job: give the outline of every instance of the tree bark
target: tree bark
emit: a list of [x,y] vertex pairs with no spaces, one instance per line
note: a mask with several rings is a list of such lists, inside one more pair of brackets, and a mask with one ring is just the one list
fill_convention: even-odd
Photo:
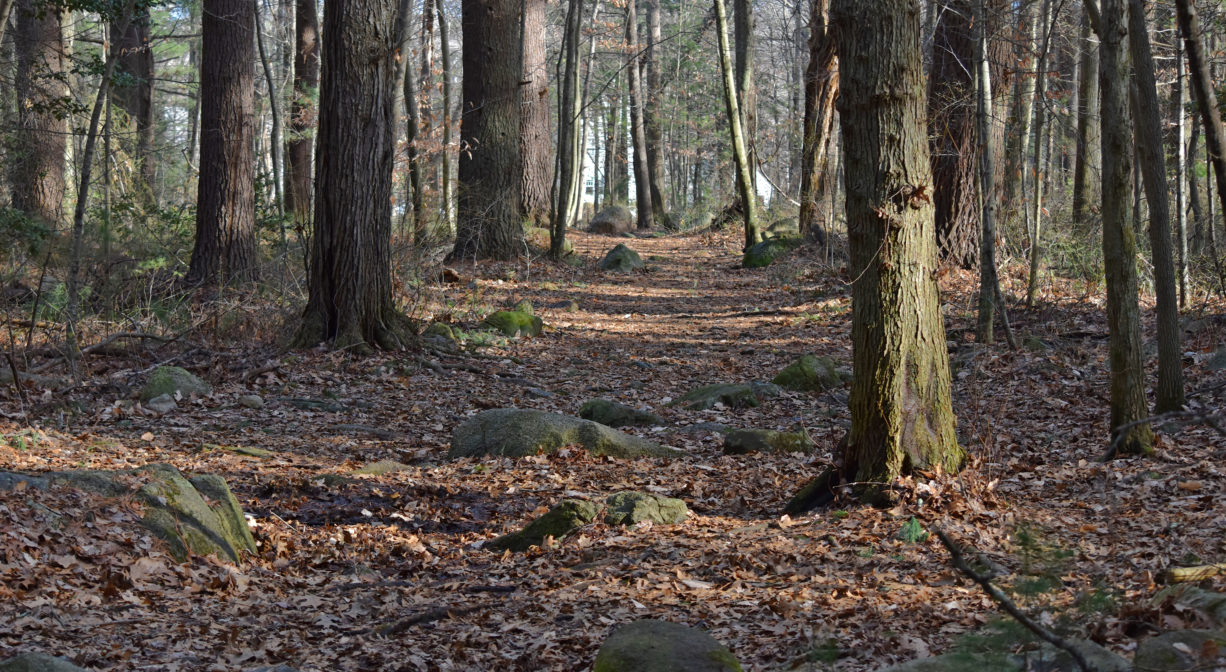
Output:
[[[915,0],[833,0],[832,14],[838,41],[841,82],[839,101],[847,191],[846,204],[853,283],[853,318],[854,380],[849,403],[853,421],[841,467],[846,478],[856,483],[886,483],[917,469],[959,470],[967,457],[956,441],[947,349],[935,275],[937,256],[928,143],[919,3]],[[885,489],[860,486],[866,496],[889,498]]]
[[[407,203],[411,218],[413,242],[419,247],[425,247],[427,234],[422,163],[419,145],[419,138],[421,134],[421,119],[417,81],[417,73],[411,63],[407,28],[410,21],[406,19],[403,23],[406,30],[404,34],[397,36],[398,44],[404,44],[400,62],[403,66],[402,93],[403,102],[406,113],[405,133],[406,151],[406,161],[408,165]],[[425,11],[430,14],[428,6]]]
[[579,65],[578,51],[582,21],[582,0],[569,0],[566,14],[562,48],[559,58],[562,62],[562,82],[559,99],[558,122],[558,171],[557,190],[550,237],[550,255],[557,259],[563,256],[566,228],[571,225],[572,199],[576,196],[575,187],[580,178],[577,165],[582,159],[578,156],[579,140],[578,136],[579,128],[578,117],[580,108],[578,79]]
[[1176,175],[1175,186],[1176,191],[1177,269],[1180,309],[1186,308],[1188,287],[1190,283],[1188,260],[1189,253],[1187,220],[1188,202],[1187,143],[1187,124],[1186,113],[1187,101],[1186,72],[1183,46],[1177,35],[1175,40],[1176,46],[1176,78],[1172,98],[1173,116],[1176,121],[1176,158],[1174,167]]
[[1147,417],[1141,346],[1139,309],[1137,301],[1136,244],[1135,232],[1127,220],[1130,191],[1130,161],[1132,145],[1129,124],[1128,87],[1128,65],[1123,42],[1128,35],[1124,0],[1103,0],[1101,11],[1100,84],[1102,112],[1102,153],[1103,161],[1102,196],[1104,269],[1106,279],[1111,379],[1111,435],[1116,454],[1148,454],[1153,452],[1153,430],[1146,424],[1139,424],[1124,430],[1124,436],[1117,436],[1116,429]]
[[68,88],[63,78],[65,74],[64,40],[60,14],[51,7],[40,15],[41,5],[33,0],[16,0],[16,29],[13,35],[17,61],[15,89],[17,94],[18,124],[9,155],[13,207],[55,230],[62,222],[65,191],[65,154],[68,125],[64,105],[70,101]]
[[1178,301],[1171,240],[1168,184],[1165,167],[1166,159],[1162,136],[1162,121],[1145,11],[1141,0],[1129,0],[1129,40],[1133,66],[1132,108],[1136,120],[1134,135],[1147,199],[1150,220],[1149,233],[1152,253],[1157,312],[1155,329],[1158,349],[1158,378],[1155,413],[1163,413],[1180,410],[1185,402]]
[[201,75],[201,142],[196,224],[196,239],[186,280],[192,284],[220,284],[253,278],[256,272],[254,173],[254,4],[246,0],[206,0],[203,9]]
[[663,89],[659,72],[659,60],[657,48],[662,39],[660,19],[660,0],[647,0],[647,29],[648,43],[643,50],[643,71],[645,75],[645,84],[643,113],[650,198],[654,221],[668,230],[671,225],[661,186],[664,179],[662,156],[664,149],[661,125]]
[[1017,27],[1018,38],[1015,47],[1015,59],[1017,66],[1011,128],[1015,129],[1011,136],[1006,154],[1008,163],[1005,176],[1005,205],[1007,209],[1007,219],[1012,220],[1020,218],[1028,225],[1029,211],[1025,206],[1024,200],[1027,182],[1027,160],[1030,155],[1031,135],[1033,126],[1035,87],[1035,66],[1033,58],[1037,33],[1035,16],[1037,3],[1029,3],[1018,8]]
[[[992,196],[995,192],[995,136],[993,129],[992,79],[987,47],[987,0],[977,0],[975,5],[974,34],[975,72],[978,85],[976,95],[976,120],[979,139],[979,200],[981,240],[979,247],[980,259],[980,289],[977,318],[976,341],[985,344],[992,344],[994,337],[995,296],[999,290],[995,254],[995,226],[997,202]],[[938,59],[934,53],[934,62]]]
[[1045,168],[1044,149],[1045,151],[1044,134],[1046,127],[1047,98],[1046,91],[1048,62],[1055,17],[1052,12],[1052,0],[1043,0],[1041,22],[1043,37],[1035,73],[1034,134],[1032,172],[1031,209],[1031,244],[1026,303],[1029,308],[1035,306],[1042,253],[1042,220],[1043,212],[1042,204]]
[[636,229],[641,230],[651,229],[654,224],[654,211],[651,203],[650,178],[647,162],[645,130],[643,119],[643,101],[639,51],[636,0],[628,0],[626,4],[625,39],[628,56],[627,66],[625,72],[627,78],[630,110],[631,139],[634,155],[633,167],[635,180],[636,208]]
[[753,7],[752,0],[733,0],[734,26],[735,75],[737,102],[741,117],[741,132],[746,153],[747,161],[750,167],[748,191],[757,198],[756,180],[758,163],[756,144],[757,117],[756,90],[754,82],[754,52],[755,48]]
[[1080,225],[1087,224],[1088,210],[1097,192],[1099,174],[1101,170],[1099,125],[1098,47],[1094,40],[1088,16],[1083,8],[1081,35],[1079,43],[1080,55],[1078,91],[1076,146],[1072,208],[1074,222]]
[[312,185],[312,160],[317,110],[314,101],[319,84],[320,52],[318,42],[318,19],[315,0],[295,0],[295,32],[293,90],[286,147],[286,186],[284,193],[286,211],[292,215],[292,220],[300,237],[310,228]]
[[838,60],[834,41],[828,25],[830,0],[810,0],[809,60],[804,75],[804,127],[801,157],[801,177],[799,218],[799,231],[812,236],[821,244],[826,244],[827,235],[819,214],[818,205],[822,181],[827,173],[826,165],[827,149],[831,144],[834,131],[835,107],[839,84]]
[[741,200],[744,219],[744,244],[745,250],[760,241],[762,237],[757,218],[756,195],[753,190],[754,183],[753,178],[754,167],[750,162],[750,156],[741,122],[742,116],[739,106],[727,36],[727,21],[723,0],[714,0],[717,22],[719,56],[723,74],[724,94],[727,115],[734,155],[738,189]]
[[461,141],[458,170],[457,237],[450,258],[512,259],[522,250],[523,229],[520,217],[520,104],[521,48],[519,31],[508,28],[519,25],[520,4],[515,0],[462,0],[463,62]]
[[449,29],[443,6],[443,0],[434,0],[437,13],[443,70],[443,140],[441,169],[442,175],[442,187],[443,215],[449,232],[453,231],[454,225],[453,216],[454,210],[451,172],[453,119],[452,114],[454,106],[452,54],[449,38]]
[[546,22],[545,18],[546,0],[523,0],[522,78],[518,87],[521,103],[519,156],[522,162],[520,207],[523,220],[532,226],[548,227],[551,207],[551,188],[553,181],[552,135],[550,130],[549,87],[545,53]]
[[395,151],[396,102],[395,59],[399,36],[407,19],[409,0],[329,0],[324,6],[324,35],[329,39],[323,54],[315,202],[315,234],[312,242],[309,284],[310,295],[295,342],[301,348],[329,341],[334,348],[364,352],[373,347],[401,348],[408,332],[407,318],[397,312],[393,303],[390,253],[392,174]]

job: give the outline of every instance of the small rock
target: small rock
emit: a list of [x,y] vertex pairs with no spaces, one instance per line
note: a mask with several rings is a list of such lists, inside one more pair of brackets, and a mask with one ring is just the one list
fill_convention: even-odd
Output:
[[553,453],[563,446],[578,445],[592,454],[624,458],[651,456],[667,457],[679,455],[677,451],[589,420],[531,409],[502,408],[483,411],[466,420],[455,428],[448,457],[451,459],[492,455],[514,457]]
[[738,429],[726,433],[723,448],[724,454],[744,454],[755,452],[778,454],[801,452],[806,453],[811,452],[814,446],[812,442],[806,434],[802,433],[781,432],[762,429]]
[[525,336],[534,337],[541,334],[543,327],[542,319],[529,313],[518,311],[498,311],[485,318],[483,324],[496,330],[509,337]]
[[683,522],[688,515],[688,508],[682,499],[668,498],[646,493],[627,491],[612,495],[605,501],[608,508],[605,520],[606,524],[632,526],[645,521],[650,521],[657,524],[673,524]]
[[545,389],[536,387],[525,387],[525,392],[532,396],[540,398],[551,398],[555,396],[555,393]]
[[[1216,669],[1226,662],[1226,632],[1201,630],[1181,630],[1164,633],[1139,643],[1134,660],[1134,669],[1158,672],[1171,672],[1200,669]],[[1206,658],[1203,654],[1209,651],[1216,652],[1211,658]]]
[[600,268],[607,271],[628,272],[644,268],[645,264],[638,253],[623,244],[619,244],[606,254],[599,264]]
[[192,395],[203,396],[211,393],[211,387],[203,380],[180,367],[170,366],[160,366],[151,373],[147,382],[140,392],[140,401],[145,402],[162,395],[167,395],[174,397],[177,392],[183,399]]
[[758,407],[763,398],[778,396],[779,386],[769,383],[753,382],[755,383],[725,384],[715,384],[702,387],[689,392],[670,404],[675,406],[679,405],[690,410],[704,410],[712,408],[717,404],[732,408]]
[[803,244],[803,238],[784,237],[769,238],[750,247],[744,253],[742,261],[742,268],[758,268],[768,266],[779,256]]
[[245,408],[254,409],[262,409],[265,405],[263,398],[259,395],[251,394],[243,395],[238,398],[238,403]]
[[497,551],[510,550],[516,552],[524,551],[533,546],[544,546],[547,538],[560,539],[575,530],[594,521],[599,513],[597,505],[589,501],[576,499],[567,499],[560,502],[543,515],[525,526],[522,530],[504,535],[486,543],[483,547]]
[[166,414],[176,409],[178,405],[173,398],[168,394],[163,394],[148,400],[143,403],[144,407],[155,412],[160,415]]
[[592,672],[739,672],[743,669],[730,650],[704,631],[681,624],[655,620],[641,620],[616,627],[599,649]]
[[819,357],[812,355],[804,355],[791,363],[777,374],[772,380],[772,382],[790,390],[819,392],[840,387],[851,378],[850,374],[839,370],[834,360],[829,357]]
[[579,412],[579,417],[615,428],[627,426],[660,426],[668,423],[665,419],[653,413],[641,410],[610,400],[597,398],[584,403]]
[[27,652],[0,662],[0,672],[87,672],[84,669],[64,659],[41,653]]

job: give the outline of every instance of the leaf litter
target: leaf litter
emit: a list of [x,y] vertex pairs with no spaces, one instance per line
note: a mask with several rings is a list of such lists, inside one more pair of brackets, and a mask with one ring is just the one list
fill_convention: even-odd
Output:
[[[219,343],[184,358],[216,386],[213,394],[160,418],[133,411],[113,396],[77,392],[83,412],[66,433],[5,421],[0,464],[11,470],[122,469],[158,461],[227,478],[248,515],[260,552],[241,567],[199,556],[179,565],[140,523],[136,499],[109,499],[62,487],[0,491],[0,659],[27,649],[63,655],[91,669],[230,670],[284,662],[301,670],[588,670],[601,641],[616,624],[650,616],[700,626],[731,647],[748,670],[866,670],[941,651],[998,615],[988,598],[952,571],[938,542],[905,525],[939,525],[1018,580],[1029,568],[1019,531],[1065,553],[1058,589],[1025,605],[1039,611],[1068,610],[1079,595],[1105,587],[1121,605],[1084,620],[1083,633],[1121,652],[1160,628],[1196,625],[1199,615],[1176,605],[1150,603],[1163,569],[1188,562],[1221,562],[1222,438],[1200,424],[1169,428],[1158,459],[1097,462],[1106,447],[1107,369],[1102,309],[1067,282],[1051,288],[1039,310],[1012,312],[1013,326],[1046,346],[1018,351],[973,345],[975,277],[955,270],[942,280],[961,438],[973,461],[961,475],[921,474],[902,480],[902,503],[887,511],[854,505],[791,518],[778,514],[791,494],[832,460],[849,421],[844,390],[784,394],[757,408],[687,411],[666,404],[701,384],[768,379],[801,354],[827,355],[850,365],[848,273],[799,255],[762,271],[738,269],[737,235],[726,233],[633,240],[650,268],[631,275],[603,274],[593,264],[617,240],[583,233],[574,238],[585,265],[480,263],[455,269],[472,283],[432,286],[422,315],[475,333],[483,314],[527,297],[548,325],[537,339],[492,341],[474,355],[427,351],[355,359],[319,350],[281,356],[255,343]],[[445,460],[451,429],[478,409],[514,406],[574,414],[585,400],[599,395],[659,413],[671,426],[628,430],[687,453],[680,459],[611,460],[572,449],[520,459]],[[629,488],[684,499],[692,513],[683,524],[623,528],[594,523],[542,550],[496,554],[480,547],[570,497],[600,498]],[[1225,374],[1203,366],[1222,336],[1222,304],[1185,335],[1193,409],[1221,409]],[[715,425],[807,431],[818,447],[812,455],[722,455]],[[235,401],[255,392],[267,405],[252,409]]]

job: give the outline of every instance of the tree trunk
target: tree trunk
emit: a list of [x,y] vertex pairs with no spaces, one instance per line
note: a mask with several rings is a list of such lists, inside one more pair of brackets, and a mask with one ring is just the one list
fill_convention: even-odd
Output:
[[1185,402],[1182,362],[1181,332],[1171,239],[1168,186],[1165,165],[1166,156],[1162,138],[1162,121],[1145,11],[1140,0],[1129,0],[1129,38],[1133,67],[1133,110],[1136,121],[1134,132],[1150,217],[1149,233],[1152,253],[1157,313],[1155,329],[1158,349],[1158,377],[1155,411],[1161,413],[1180,410]]
[[1035,15],[1036,4],[1032,3],[1018,7],[1018,39],[1015,48],[1015,61],[1017,65],[1011,128],[1014,128],[1006,154],[1008,161],[1005,184],[1005,203],[1009,220],[1021,219],[1028,223],[1029,212],[1025,207],[1024,200],[1027,182],[1026,165],[1030,152],[1030,141],[1033,124],[1035,81],[1033,54],[1037,35]]
[[1176,50],[1176,78],[1172,98],[1173,116],[1176,121],[1176,158],[1174,167],[1175,171],[1177,240],[1177,272],[1179,291],[1179,304],[1181,309],[1186,308],[1188,288],[1190,282],[1188,260],[1188,229],[1187,225],[1188,195],[1188,176],[1186,168],[1187,156],[1187,121],[1186,117],[1187,97],[1187,88],[1185,84],[1185,63],[1183,46],[1177,35],[1175,40]]
[[[405,134],[406,150],[406,161],[408,165],[407,207],[411,212],[413,242],[419,247],[425,247],[427,235],[423,178],[419,144],[421,121],[416,71],[410,62],[410,50],[408,46],[408,30],[404,34],[397,37],[398,44],[404,44],[400,62],[403,66],[402,93],[406,115]],[[406,29],[410,21],[406,19],[403,23]],[[430,14],[428,6],[425,11]]]
[[828,25],[830,0],[810,0],[809,61],[804,74],[804,112],[799,219],[799,231],[812,236],[823,246],[827,239],[826,231],[819,216],[818,201],[822,179],[826,172],[826,155],[834,131],[835,105],[839,84],[838,62],[835,44]]
[[664,90],[660,83],[660,65],[656,47],[660,44],[660,0],[647,0],[647,44],[643,49],[643,72],[646,76],[643,106],[643,130],[647,148],[647,175],[651,196],[651,217],[666,229],[673,227],[668,218],[668,208],[664,203],[664,190],[659,187],[664,182],[664,139],[660,127],[660,106],[663,101]]
[[751,164],[744,131],[741,125],[742,114],[739,108],[738,99],[727,38],[727,21],[723,0],[714,0],[717,22],[719,57],[723,73],[724,95],[727,116],[733,149],[738,187],[744,219],[744,247],[747,249],[762,240],[757,218],[756,195],[753,190],[754,185],[753,176],[754,168]]
[[1077,115],[1076,148],[1072,208],[1074,222],[1083,226],[1087,224],[1088,209],[1097,191],[1099,174],[1101,170],[1099,126],[1098,45],[1092,40],[1089,17],[1083,8],[1081,35],[1079,43],[1080,54]]
[[[975,70],[977,83],[976,102],[977,133],[979,138],[979,198],[981,241],[979,246],[980,260],[980,289],[977,320],[976,341],[985,344],[992,344],[994,337],[995,296],[999,290],[995,254],[995,227],[997,200],[992,196],[995,192],[995,135],[993,131],[992,78],[987,49],[987,0],[977,0],[975,4],[974,33]],[[938,60],[934,52],[934,63]]]
[[636,6],[638,0],[627,0],[626,7],[625,38],[628,57],[628,62],[625,72],[627,78],[630,110],[631,138],[634,155],[633,167],[635,180],[637,230],[651,229],[654,224],[654,213],[651,202],[650,177],[648,170],[643,112],[642,84],[640,75],[637,15]]
[[[1222,212],[1226,214],[1226,138],[1218,105],[1214,104],[1217,99],[1201,39],[1200,25],[1195,6],[1191,0],[1176,0],[1179,25],[1184,41],[1188,60],[1190,79],[1202,120],[1208,157],[1212,165]],[[1208,222],[1211,240],[1214,224],[1211,216]]]
[[[522,163],[520,204],[522,220],[532,226],[548,227],[550,214],[553,158],[551,154],[552,136],[550,129],[549,87],[545,53],[546,0],[523,0],[522,76],[518,88],[521,104],[519,154]],[[505,53],[494,56],[505,59]]]
[[365,352],[373,346],[391,349],[402,346],[409,325],[393,304],[390,251],[392,178],[396,119],[395,66],[397,39],[409,17],[407,0],[366,0],[329,0],[324,6],[324,33],[329,41],[323,53],[315,203],[315,226],[308,283],[310,295],[295,342],[301,348],[327,341],[335,348]]
[[1141,346],[1139,309],[1137,301],[1136,243],[1135,232],[1127,223],[1130,182],[1131,135],[1129,127],[1128,86],[1128,68],[1123,41],[1128,37],[1124,0],[1103,0],[1101,12],[1100,83],[1102,114],[1102,153],[1103,161],[1102,196],[1104,269],[1106,279],[1111,379],[1111,431],[1115,454],[1150,454],[1153,450],[1153,435],[1149,425],[1142,424],[1123,430],[1123,436],[1117,436],[1117,428],[1147,417]]
[[201,74],[201,142],[196,224],[196,240],[186,281],[192,284],[220,284],[252,278],[256,272],[254,173],[254,4],[245,0],[206,0],[203,9]]
[[50,7],[39,16],[42,6],[34,0],[16,0],[16,29],[13,35],[17,61],[15,89],[17,95],[18,125],[8,157],[12,187],[12,206],[54,230],[61,224],[65,191],[65,153],[68,128],[65,104],[69,102],[69,91],[64,79],[65,71],[64,41],[60,14]]
[[443,125],[442,164],[441,162],[443,214],[448,232],[453,231],[454,225],[453,219],[454,207],[453,203],[451,170],[453,121],[452,116],[454,105],[452,54],[450,45],[448,24],[443,6],[443,0],[435,0],[439,30],[440,43],[443,62]]
[[[885,483],[918,469],[958,470],[967,458],[956,439],[947,349],[935,275],[937,256],[928,147],[919,3],[915,0],[833,0],[832,15],[838,37],[841,84],[839,110],[841,118],[857,122],[841,124],[846,181],[846,205],[853,283],[853,319],[854,379],[850,399],[852,425],[843,459],[843,475],[856,483]],[[868,497],[888,497],[887,491],[860,486]]]
[[286,186],[284,193],[286,211],[292,215],[292,220],[299,236],[304,236],[310,227],[312,186],[312,161],[316,115],[314,99],[319,83],[320,52],[318,42],[318,19],[315,0],[295,0],[295,35],[293,88],[288,132],[286,142]]
[[[748,163],[750,168],[748,192],[757,198],[756,180],[757,172],[757,151],[755,142],[757,126],[756,88],[754,82],[754,53],[755,47],[753,5],[752,0],[733,0],[734,16],[735,79],[737,101],[741,122],[741,133]],[[742,178],[738,171],[738,179]]]
[[559,92],[558,131],[558,175],[556,199],[553,213],[550,240],[550,255],[557,259],[563,255],[566,229],[571,223],[572,200],[576,193],[574,188],[579,180],[577,165],[582,159],[576,154],[579,147],[579,97],[578,76],[579,66],[578,51],[582,21],[582,0],[569,0],[566,14],[562,48],[559,58],[562,62],[562,84]]
[[1029,308],[1035,305],[1042,254],[1042,220],[1043,212],[1042,203],[1044,179],[1044,134],[1046,126],[1047,98],[1046,92],[1048,61],[1054,22],[1051,0],[1044,0],[1042,6],[1041,26],[1043,34],[1035,75],[1034,130],[1031,203],[1031,245],[1026,304]]
[[126,114],[130,127],[134,128],[136,140],[132,153],[136,161],[144,192],[143,196],[156,203],[155,188],[156,165],[153,150],[155,128],[154,121],[153,94],[154,63],[153,54],[149,44],[150,28],[150,18],[147,9],[132,19],[122,35],[116,34],[119,26],[113,22],[110,27],[111,38],[118,47],[120,56],[116,67],[126,75],[111,91],[112,100]]
[[522,250],[523,232],[519,199],[522,192],[520,150],[520,107],[521,45],[519,31],[508,28],[519,25],[520,4],[515,0],[462,0],[463,54],[461,139],[458,173],[457,236],[450,258],[512,259]]

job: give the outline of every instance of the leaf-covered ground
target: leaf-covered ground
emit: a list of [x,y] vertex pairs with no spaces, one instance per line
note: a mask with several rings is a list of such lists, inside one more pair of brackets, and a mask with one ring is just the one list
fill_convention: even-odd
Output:
[[[108,352],[91,360],[87,385],[63,394],[5,387],[0,469],[34,472],[169,462],[186,471],[221,473],[249,512],[261,554],[240,568],[199,556],[181,565],[142,527],[136,499],[109,500],[67,489],[0,492],[0,659],[27,649],[63,655],[96,670],[234,670],[281,662],[305,670],[583,670],[613,625],[649,616],[698,625],[729,646],[749,670],[863,670],[943,651],[999,613],[981,592],[953,572],[935,539],[903,540],[898,533],[912,517],[973,545],[1007,572],[1000,580],[1011,585],[1047,576],[1048,591],[1022,601],[1052,623],[1068,615],[1086,634],[1125,654],[1154,629],[1194,624],[1197,615],[1150,602],[1164,569],[1180,563],[1223,562],[1223,438],[1202,425],[1171,426],[1155,459],[1098,462],[1106,447],[1108,386],[1105,329],[1100,298],[1069,283],[1050,288],[1039,309],[1011,311],[1014,327],[1031,340],[1028,349],[973,344],[974,276],[955,272],[942,279],[960,432],[973,464],[959,476],[932,474],[906,481],[900,506],[884,511],[847,503],[793,520],[779,515],[790,494],[827,464],[848,423],[845,389],[816,395],[789,392],[760,408],[684,411],[666,403],[700,384],[768,379],[800,354],[816,353],[850,363],[850,297],[846,272],[801,254],[763,270],[741,270],[735,233],[632,240],[651,268],[629,275],[601,273],[594,263],[617,239],[577,234],[581,267],[536,263],[460,265],[459,280],[415,289],[415,312],[460,327],[478,355],[451,356],[431,350],[360,358],[322,351],[279,353],[267,342],[206,342]],[[653,410],[673,423],[664,430],[636,430],[687,453],[682,459],[617,461],[570,450],[535,458],[445,461],[451,430],[467,416],[487,407],[518,406],[575,414],[584,401],[599,395]],[[593,524],[554,548],[501,556],[482,549],[481,543],[518,527],[564,497],[601,497],[628,488],[683,498],[693,513],[683,525],[629,528]],[[1226,374],[1206,366],[1226,330],[1221,303],[1204,303],[1188,313],[1184,360],[1194,409],[1216,411],[1226,406]],[[214,393],[159,418],[123,402],[139,371],[171,357],[214,383]],[[808,432],[819,448],[813,456],[722,455],[720,434],[693,425],[709,423]],[[480,316],[526,297],[548,325],[540,338],[509,341],[479,334]],[[267,400],[261,410],[241,406],[238,396],[255,393]],[[388,473],[358,473],[377,462],[400,464]],[[1096,611],[1076,613],[1075,602],[1100,597]],[[245,455],[234,447],[270,450],[265,458]]]

